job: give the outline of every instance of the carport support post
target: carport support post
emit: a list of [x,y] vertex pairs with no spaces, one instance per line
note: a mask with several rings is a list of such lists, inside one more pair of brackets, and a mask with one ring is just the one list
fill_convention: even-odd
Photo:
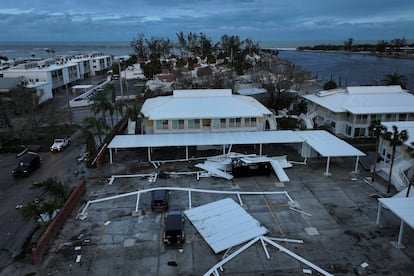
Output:
[[114,163],[113,162],[112,149],[111,147],[109,150],[110,164]]
[[376,224],[378,225],[380,222],[380,218],[382,206],[382,204],[379,200],[378,205],[377,215]]
[[353,172],[353,173],[357,173],[358,171],[359,157],[358,155],[356,158],[355,168]]
[[326,170],[324,174],[326,176],[330,176],[331,174],[329,171],[330,160],[330,156],[327,157]]
[[140,193],[138,193],[137,195],[136,206],[135,211],[137,214],[139,207]]
[[186,146],[185,150],[186,148],[186,160],[190,160],[189,159],[188,155],[189,157],[188,146]]
[[259,155],[262,155],[262,144],[260,144],[259,147]]
[[148,161],[151,162],[151,149],[149,146],[147,150],[148,150]]
[[405,221],[401,220],[400,229],[397,243],[397,247],[400,248],[404,248],[403,244],[402,246],[402,241],[404,229],[404,222]]

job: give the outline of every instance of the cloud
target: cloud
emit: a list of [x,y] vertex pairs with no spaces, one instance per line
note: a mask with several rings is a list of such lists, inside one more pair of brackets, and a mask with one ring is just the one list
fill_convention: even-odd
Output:
[[186,1],[182,0],[136,1],[127,0],[120,2],[105,0],[90,0],[86,1],[72,0],[51,1],[47,0],[37,0],[33,7],[21,1],[6,1],[0,10],[1,41],[14,40],[115,40],[128,41],[139,33],[144,33],[147,37],[158,36],[169,37],[175,39],[175,33],[182,31],[198,33],[202,32],[217,40],[224,34],[238,35],[243,38],[251,38],[255,40],[267,40],[344,39],[351,37],[362,39],[390,39],[398,37],[414,38],[414,17],[414,8],[410,0],[366,0],[362,1],[350,0],[346,1],[302,0],[279,1],[275,0],[236,0]]

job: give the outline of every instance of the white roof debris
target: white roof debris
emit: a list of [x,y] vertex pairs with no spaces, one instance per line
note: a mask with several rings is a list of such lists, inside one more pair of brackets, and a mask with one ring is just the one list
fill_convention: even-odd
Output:
[[184,211],[185,214],[216,254],[231,247],[244,243],[262,235],[266,234],[268,230],[249,214],[238,204],[230,198],[226,198],[215,202],[210,203],[188,210]]

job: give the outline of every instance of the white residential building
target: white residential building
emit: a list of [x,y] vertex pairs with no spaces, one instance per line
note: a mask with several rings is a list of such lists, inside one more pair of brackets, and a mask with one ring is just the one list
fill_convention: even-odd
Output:
[[[397,127],[399,132],[406,129],[408,136],[408,140],[402,145],[396,147],[396,153],[393,166],[391,182],[399,192],[408,186],[410,177],[413,172],[414,164],[414,160],[411,156],[408,149],[409,148],[414,151],[414,121],[398,121],[396,122],[388,122],[382,123],[387,129],[387,131],[392,132],[393,130],[393,126]],[[385,179],[388,179],[390,169],[392,153],[392,147],[389,141],[382,138],[381,137],[378,150],[378,154],[381,159],[380,163],[376,167],[377,174],[378,174]]]
[[308,109],[307,114],[300,116],[301,122],[308,128],[315,128],[324,127],[335,134],[353,138],[354,137],[365,137],[369,136],[368,128],[372,120],[381,120],[381,122],[402,121],[414,121],[414,96],[401,88],[400,86],[359,86],[357,87],[348,87],[345,89],[338,89],[325,91],[321,91],[315,94],[309,94],[302,97],[307,101]]
[[34,61],[21,64],[2,71],[3,78],[24,78],[28,87],[36,89],[36,90],[41,97],[41,102],[54,97],[53,94],[59,88],[65,88],[66,85],[71,85],[81,79],[91,76],[102,74],[112,67],[112,61],[110,56],[99,54],[81,54],[74,56],[64,56],[57,58],[51,58],[39,61]]
[[147,99],[144,103],[141,109],[143,116],[142,128],[143,132],[148,134],[171,133],[219,132],[244,131],[262,131],[267,129],[276,130],[276,121],[272,112],[252,97],[232,94],[231,89],[199,89],[197,90],[174,90],[172,95]]
[[40,63],[34,62],[36,63],[27,63],[18,65],[7,70],[3,71],[4,78],[23,77],[30,83],[37,83],[50,82],[52,85],[52,90],[74,82],[79,79],[78,67],[76,63],[58,63],[58,64],[47,62]]

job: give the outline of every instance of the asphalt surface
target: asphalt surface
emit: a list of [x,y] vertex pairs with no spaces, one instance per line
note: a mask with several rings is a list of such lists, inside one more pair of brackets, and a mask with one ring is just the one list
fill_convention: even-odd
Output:
[[0,239],[0,268],[12,262],[14,257],[20,254],[22,246],[26,239],[34,229],[35,225],[34,221],[27,221],[23,219],[18,205],[26,204],[33,201],[35,197],[40,196],[41,190],[33,184],[49,178],[57,178],[62,182],[70,187],[74,187],[85,170],[84,165],[77,163],[77,156],[84,151],[84,146],[76,141],[76,137],[73,137],[73,143],[62,152],[57,153],[45,152],[38,153],[41,159],[42,164],[40,168],[32,172],[29,176],[15,178],[11,173],[22,157],[19,157],[15,154],[0,154],[0,216],[2,219],[0,226],[0,234],[5,238]]
[[[149,177],[122,178],[109,185],[108,178],[113,175],[194,170],[194,162],[166,163],[156,169],[151,165],[136,161],[142,158],[139,152],[118,152],[117,163],[104,165],[101,170],[91,170],[86,173],[87,189],[84,200],[92,200],[148,188],[165,186],[232,191],[287,191],[303,213],[291,210],[286,196],[242,196],[243,208],[269,230],[267,236],[303,240],[303,245],[284,242],[280,244],[328,272],[337,275],[355,275],[354,268],[363,263],[367,263],[364,273],[372,275],[411,275],[414,270],[414,231],[406,226],[403,241],[404,249],[395,248],[390,242],[397,239],[400,222],[390,211],[384,210],[380,225],[376,225],[377,204],[376,195],[382,195],[383,183],[372,183],[365,181],[369,173],[362,170],[358,173],[352,174],[355,159],[335,158],[331,160],[331,177],[324,176],[325,159],[313,159],[306,165],[297,164],[286,170],[291,181],[280,183],[275,175],[240,178],[231,181],[212,177],[198,179],[193,175],[166,176],[162,173],[154,183]],[[70,217],[41,265],[33,267],[28,259],[16,262],[4,269],[2,275],[22,274],[43,275],[202,275],[223,258],[224,252],[214,253],[187,218],[185,224],[186,242],[178,246],[167,246],[163,244],[162,237],[164,213],[151,211],[149,194],[144,194],[140,196],[139,213],[134,213],[137,198],[133,196],[92,204],[87,210],[87,218],[79,219],[80,209]],[[267,244],[269,260],[260,242],[224,265],[220,275],[300,275],[309,267]],[[169,209],[185,210],[189,208],[188,192],[171,191]],[[228,197],[228,195],[192,193],[190,204],[194,207]],[[237,248],[231,248],[228,254],[233,253]],[[288,153],[296,162],[295,154]],[[230,196],[234,200],[238,202],[237,196]]]

